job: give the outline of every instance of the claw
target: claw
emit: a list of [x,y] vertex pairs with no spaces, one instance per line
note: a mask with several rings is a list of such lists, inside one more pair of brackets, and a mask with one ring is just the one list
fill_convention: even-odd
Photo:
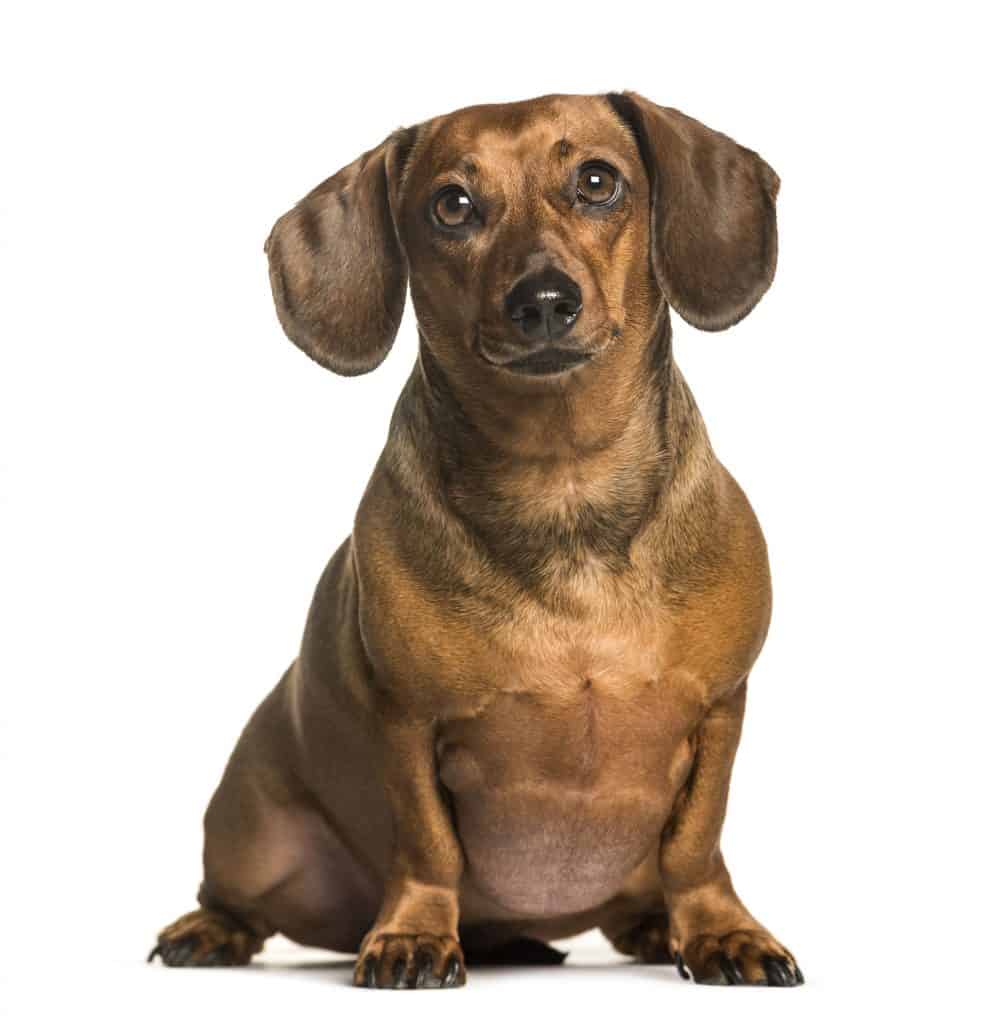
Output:
[[376,971],[376,961],[374,955],[369,955],[364,962],[362,971],[363,985],[369,988],[377,988]]
[[430,987],[430,983],[433,961],[432,954],[424,950],[417,958],[417,971],[414,986],[416,988],[423,988]]
[[395,961],[393,965],[392,972],[393,987],[397,989],[405,988],[406,959],[405,956],[399,956]]
[[194,951],[197,944],[194,939],[188,939],[171,946],[167,946],[164,955],[164,962],[170,966],[177,967],[186,965]]
[[223,962],[227,952],[226,946],[220,946],[206,954],[197,964],[201,966],[213,966]]
[[162,950],[161,946],[158,942],[149,953],[147,958],[146,963],[151,963],[155,958],[159,954],[162,958]]
[[718,965],[728,985],[741,985],[746,982],[736,962],[726,955],[722,953],[718,959]]
[[457,985],[460,968],[460,962],[456,956],[452,955],[449,959],[447,963],[442,983],[442,987],[453,987]]
[[677,952],[675,955],[675,963],[679,974],[682,979],[686,980],[690,980],[690,974],[686,967],[683,957]]
[[789,964],[782,959],[774,956],[768,956],[763,959],[764,969],[770,986],[779,987],[791,987],[797,983],[795,975],[791,970]]

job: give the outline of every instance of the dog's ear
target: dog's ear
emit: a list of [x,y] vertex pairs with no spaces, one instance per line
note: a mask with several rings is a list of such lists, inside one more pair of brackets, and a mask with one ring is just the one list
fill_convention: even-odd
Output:
[[394,341],[404,309],[407,281],[407,263],[396,232],[394,214],[405,160],[415,137],[415,128],[399,131],[322,183],[276,222],[264,247],[269,259],[271,286],[279,320],[287,336],[316,362],[342,375],[358,375],[371,371],[385,359]]
[[607,100],[636,136],[651,188],[652,261],[655,273],[670,305],[688,322],[703,330],[719,331],[736,323],[750,312],[774,280],[777,258],[777,235],[775,202],[781,181],[771,167],[757,154],[674,109],[661,107],[634,93],[610,94]]

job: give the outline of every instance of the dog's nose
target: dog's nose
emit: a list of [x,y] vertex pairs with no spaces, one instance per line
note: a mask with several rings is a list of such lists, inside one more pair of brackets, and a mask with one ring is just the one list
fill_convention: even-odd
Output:
[[510,292],[505,302],[507,315],[514,323],[521,334],[531,341],[554,340],[562,337],[572,328],[582,308],[582,296],[578,285],[563,272],[554,268],[548,269],[521,279]]

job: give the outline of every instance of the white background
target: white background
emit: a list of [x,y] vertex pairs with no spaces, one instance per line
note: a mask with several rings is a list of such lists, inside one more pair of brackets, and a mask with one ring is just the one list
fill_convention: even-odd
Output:
[[[0,1001],[15,1022],[98,1016],[101,1020],[344,1019],[344,1015],[599,1019],[623,1011],[665,1019],[863,1020],[912,1010],[978,1020],[993,1003],[994,931],[994,617],[995,159],[991,32],[972,5],[697,5],[581,3],[267,6],[31,4],[0,23],[0,643],[3,908]],[[680,983],[671,968],[626,966],[592,935],[562,970],[477,971],[463,992],[401,995],[350,990],[348,970],[280,942],[250,971],[171,971],[141,963],[158,928],[193,906],[199,877],[200,817],[240,727],[294,655],[314,582],[350,523],[416,349],[410,311],[388,363],[367,378],[341,380],[313,365],[282,336],[271,306],[262,243],[274,219],[308,189],[397,127],[476,102],[627,88],[681,108],[760,152],[780,172],[780,266],[773,289],[747,321],[723,335],[702,335],[675,318],[675,347],[720,455],[752,498],[769,540],[776,600],[771,636],[755,671],[725,836],[726,855],[745,903],[797,953],[809,981],[802,990],[713,990]]]

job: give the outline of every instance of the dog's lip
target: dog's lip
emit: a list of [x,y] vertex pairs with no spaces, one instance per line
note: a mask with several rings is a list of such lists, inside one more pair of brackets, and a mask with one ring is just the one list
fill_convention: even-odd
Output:
[[549,346],[512,361],[491,364],[514,373],[537,376],[546,376],[562,373],[589,361],[594,353],[577,350]]
[[552,376],[570,371],[591,361],[599,352],[599,348],[573,346],[565,347],[549,344],[524,355],[518,353],[513,349],[511,358],[502,358],[510,352],[509,344],[477,330],[473,345],[474,351],[485,363],[494,368],[525,376]]

